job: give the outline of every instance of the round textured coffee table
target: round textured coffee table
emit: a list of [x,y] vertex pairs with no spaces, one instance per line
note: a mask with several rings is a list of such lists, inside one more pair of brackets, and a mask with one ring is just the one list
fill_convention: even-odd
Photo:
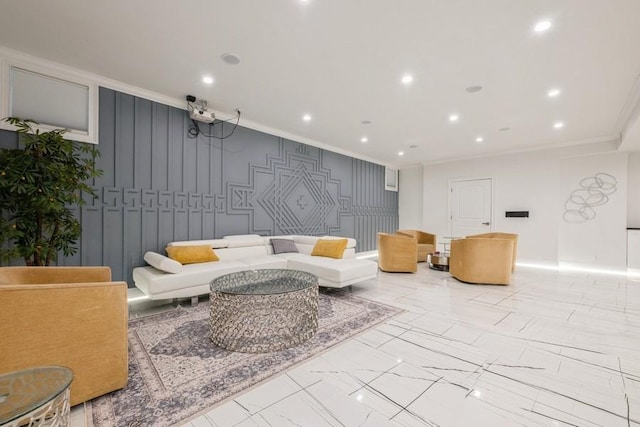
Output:
[[221,276],[213,280],[210,285],[210,338],[216,345],[229,350],[241,352],[256,353],[277,351],[300,344],[311,338],[317,332],[318,302],[318,278],[312,274],[296,270],[282,269],[262,269],[233,273]]
[[73,378],[73,374],[71,370],[65,367],[55,366],[46,366],[12,372],[0,375],[0,426],[69,426],[69,387]]

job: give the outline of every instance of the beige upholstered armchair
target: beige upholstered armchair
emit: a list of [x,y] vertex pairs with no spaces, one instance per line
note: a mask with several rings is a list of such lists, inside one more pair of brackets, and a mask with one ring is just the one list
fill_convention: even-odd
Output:
[[428,254],[436,251],[436,237],[435,235],[418,230],[398,230],[396,234],[414,237],[417,241],[417,262],[425,262]]
[[418,247],[416,239],[410,236],[396,234],[394,235],[383,233],[377,233],[378,257],[378,262],[380,270],[387,272],[417,272],[417,253]]
[[73,370],[74,377],[71,387],[71,406],[126,386],[128,377],[128,357],[127,324],[128,319],[127,286],[126,282],[111,282],[111,270],[107,267],[1,267],[0,272],[0,373],[46,365],[63,365]]
[[455,239],[451,241],[449,264],[449,271],[452,276],[461,281],[470,283],[506,285],[510,284],[515,245],[513,239],[489,238],[472,237],[474,238]]
[[516,234],[497,232],[489,232],[491,233],[486,233],[468,236],[466,238],[490,238],[507,239],[512,240],[514,244],[512,262],[512,271],[515,271],[516,260],[517,256],[517,249],[518,235]]

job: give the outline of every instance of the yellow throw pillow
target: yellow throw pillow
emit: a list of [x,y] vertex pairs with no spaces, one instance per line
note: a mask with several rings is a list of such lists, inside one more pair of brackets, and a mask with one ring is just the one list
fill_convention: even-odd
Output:
[[312,256],[321,256],[334,258],[341,259],[348,243],[348,239],[319,239],[316,243],[311,253]]
[[211,246],[204,245],[202,246],[169,246],[165,249],[169,257],[183,264],[200,263],[204,262],[219,261],[218,257],[215,253]]

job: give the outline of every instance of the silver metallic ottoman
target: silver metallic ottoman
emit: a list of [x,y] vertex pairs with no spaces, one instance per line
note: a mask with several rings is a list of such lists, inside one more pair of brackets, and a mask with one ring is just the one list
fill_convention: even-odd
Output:
[[298,345],[310,339],[317,332],[318,302],[318,278],[312,274],[296,270],[282,269],[262,269],[238,272],[221,276],[213,280],[210,285],[210,338],[217,345],[228,350],[251,353],[273,352]]

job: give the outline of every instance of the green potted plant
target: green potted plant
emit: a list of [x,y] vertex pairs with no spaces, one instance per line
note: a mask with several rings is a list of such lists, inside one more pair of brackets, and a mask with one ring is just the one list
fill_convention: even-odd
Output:
[[94,145],[71,141],[64,138],[65,128],[42,132],[36,128],[37,122],[15,118],[5,118],[7,122],[16,127],[21,147],[14,149],[0,149],[0,260],[7,261],[21,257],[28,266],[47,266],[56,261],[58,253],[62,252],[66,257],[74,254],[78,251],[77,242],[81,235],[81,225],[71,210],[71,206],[81,206],[85,204],[82,193],[97,197],[87,180],[101,175],[102,171],[96,168],[96,162],[99,152]]

